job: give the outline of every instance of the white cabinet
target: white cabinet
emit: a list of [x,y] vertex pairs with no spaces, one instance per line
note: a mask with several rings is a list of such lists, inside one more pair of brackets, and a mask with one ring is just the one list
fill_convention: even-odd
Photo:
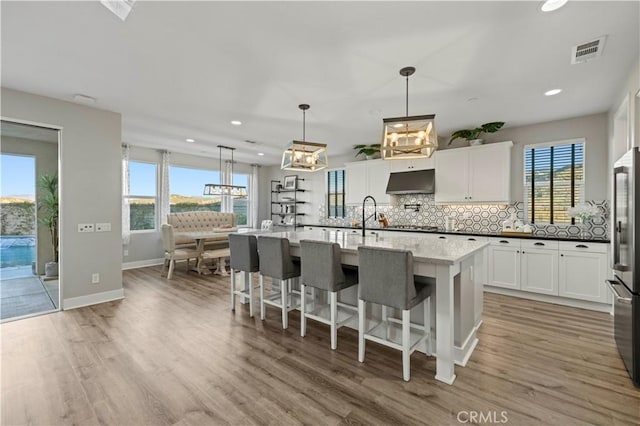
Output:
[[490,240],[490,245],[488,249],[487,284],[492,286],[520,290],[520,278],[521,274],[520,269],[520,242],[516,239],[508,239]]
[[435,158],[438,152],[434,152],[430,158],[426,158],[403,160],[387,160],[390,165],[390,171],[393,173],[397,172],[401,172],[422,170],[435,169]]
[[346,196],[345,198],[346,204],[361,204],[367,195],[373,196],[378,204],[390,204],[390,197],[386,192],[386,188],[390,173],[390,168],[389,161],[381,160],[369,160],[345,164],[346,176]]
[[607,303],[608,296],[604,281],[607,277],[608,262],[607,255],[607,248],[605,244],[578,243],[561,243],[559,266],[559,296],[573,298],[595,302]]
[[558,295],[558,253],[557,249],[544,249],[522,248],[521,253],[521,290],[538,293],[552,295]]
[[491,203],[506,204],[510,202],[510,190],[511,152],[512,142],[503,142],[479,146],[439,151],[436,158],[435,179],[436,186],[435,201],[442,204],[453,203]]

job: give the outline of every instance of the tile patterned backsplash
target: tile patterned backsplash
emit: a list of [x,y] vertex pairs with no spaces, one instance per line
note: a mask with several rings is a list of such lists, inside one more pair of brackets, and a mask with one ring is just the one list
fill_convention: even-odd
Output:
[[[524,202],[516,202],[509,205],[436,205],[432,194],[413,194],[393,196],[391,205],[378,206],[378,212],[384,213],[388,218],[391,225],[435,226],[444,229],[447,217],[455,218],[461,230],[471,232],[483,232],[492,233],[499,232],[502,228],[502,224],[514,212],[519,220],[525,221]],[[587,201],[587,203],[597,206],[601,212],[600,216],[591,218],[585,225],[585,237],[596,239],[609,239],[609,202],[605,201]],[[560,224],[548,225],[541,225],[533,224],[533,235],[538,236],[566,238],[574,237],[579,238],[582,232],[581,225]],[[361,206],[347,206],[347,217],[361,219]],[[405,204],[420,204],[419,211],[405,209]],[[366,211],[367,216],[373,213],[373,206],[367,206]]]

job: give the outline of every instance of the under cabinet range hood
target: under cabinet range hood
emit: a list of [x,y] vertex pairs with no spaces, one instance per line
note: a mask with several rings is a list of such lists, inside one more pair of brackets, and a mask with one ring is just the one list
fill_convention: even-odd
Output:
[[397,195],[404,194],[433,194],[435,191],[435,169],[430,169],[428,170],[423,170],[404,172],[391,173],[389,179],[386,190],[386,194],[393,194]]

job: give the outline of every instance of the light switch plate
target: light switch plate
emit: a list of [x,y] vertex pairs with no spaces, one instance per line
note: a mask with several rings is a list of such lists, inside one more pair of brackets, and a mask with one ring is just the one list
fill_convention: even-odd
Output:
[[78,232],[83,232],[81,233],[90,232],[94,232],[95,230],[94,224],[90,223],[91,224],[78,224]]
[[111,223],[96,223],[95,227],[95,231],[98,232],[110,232],[111,230]]

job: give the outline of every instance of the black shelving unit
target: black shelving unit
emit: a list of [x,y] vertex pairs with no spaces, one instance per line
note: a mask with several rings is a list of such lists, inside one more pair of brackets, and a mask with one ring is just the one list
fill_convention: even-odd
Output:
[[[296,189],[282,189],[282,181],[278,180],[271,180],[271,217],[274,226],[289,227],[295,228],[304,226],[298,219],[307,214],[299,211],[299,208],[308,202],[298,198],[300,193],[307,192],[305,189],[299,188],[300,182],[304,182],[304,179],[296,178]],[[288,198],[281,194],[291,194]]]

